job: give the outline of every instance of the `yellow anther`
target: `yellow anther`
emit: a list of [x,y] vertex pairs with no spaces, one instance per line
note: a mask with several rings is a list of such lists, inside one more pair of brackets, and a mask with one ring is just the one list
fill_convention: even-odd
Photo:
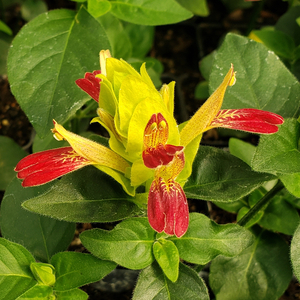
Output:
[[158,128],[160,130],[162,130],[167,127],[165,126],[167,125],[165,121],[164,120],[160,122]]

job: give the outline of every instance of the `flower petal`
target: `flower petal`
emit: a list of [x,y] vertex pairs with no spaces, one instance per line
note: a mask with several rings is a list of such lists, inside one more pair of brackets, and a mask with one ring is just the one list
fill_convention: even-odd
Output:
[[270,134],[274,133],[278,131],[277,125],[281,125],[284,121],[282,117],[274,113],[256,109],[229,109],[225,110],[220,111],[207,129],[207,130],[213,128],[217,127],[221,127],[241,130],[251,132],[263,134]]
[[59,177],[83,167],[87,165],[92,164],[92,162],[80,156],[70,147],[64,147],[62,148],[54,149],[36,153],[30,155],[21,160],[17,165],[15,169],[18,173],[17,177],[24,180],[21,185],[25,187],[41,185],[51,181]]

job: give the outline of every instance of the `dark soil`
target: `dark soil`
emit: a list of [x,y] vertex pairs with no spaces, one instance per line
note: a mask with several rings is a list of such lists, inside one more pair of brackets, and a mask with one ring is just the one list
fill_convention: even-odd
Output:
[[[230,31],[246,32],[253,9],[239,10],[229,13],[222,4],[220,0],[208,0],[211,15],[206,18],[195,17],[179,24],[156,27],[155,42],[149,55],[158,59],[163,63],[165,69],[162,79],[165,83],[171,80],[176,80],[176,100],[175,115],[179,123],[188,119],[201,104],[200,100],[195,100],[194,93],[196,85],[203,79],[199,71],[199,61],[206,55],[215,50],[226,33]],[[0,80],[0,135],[9,136],[23,147],[30,141],[32,127],[11,93],[7,78],[3,76]],[[190,210],[204,213],[220,224],[224,224],[234,222],[236,218],[235,214],[228,213],[214,205],[209,206],[203,201],[190,200],[189,204]],[[279,0],[266,1],[264,10],[260,14],[256,22],[256,26],[275,24],[278,19],[287,9],[287,4]],[[81,288],[90,295],[90,300],[129,300],[132,296],[132,285],[120,293],[114,293],[97,289],[93,284]],[[300,286],[294,279],[285,293],[279,300],[289,300],[300,299]],[[204,144],[227,146],[227,140],[219,136],[217,131],[213,131],[206,134],[203,140]],[[78,224],[76,235],[69,249],[73,251],[85,251],[78,238],[79,233],[84,230],[92,228],[92,224]],[[49,9],[62,8],[74,8],[76,3],[65,0],[48,1],[47,1]],[[18,27],[22,26],[24,22],[19,17],[18,7],[10,10],[10,22],[18,20]],[[4,193],[0,192],[0,200]]]

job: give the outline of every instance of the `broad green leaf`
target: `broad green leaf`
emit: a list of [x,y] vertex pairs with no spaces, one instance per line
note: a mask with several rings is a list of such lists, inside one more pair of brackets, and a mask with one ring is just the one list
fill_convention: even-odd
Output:
[[209,9],[207,4],[207,0],[176,0],[177,2],[185,8],[193,13],[193,14],[198,15],[204,17],[209,15]]
[[235,138],[230,138],[229,143],[229,150],[231,154],[237,157],[242,160],[250,166],[251,166],[251,164],[252,158],[255,152],[255,146],[251,144]]
[[295,45],[295,44],[292,38],[286,34],[278,30],[262,29],[260,30],[255,30],[251,32],[250,37],[254,39],[255,41],[257,37],[265,46],[276,53],[277,55],[287,59],[292,60],[294,55]]
[[281,180],[285,187],[290,193],[299,198],[300,198],[300,183],[299,185],[300,179],[300,171],[299,173],[285,174],[283,174],[279,175],[279,179]]
[[21,7],[21,12],[23,19],[27,21],[27,22],[33,19],[39,15],[39,14],[44,13],[47,11],[47,6],[44,0],[25,0]]
[[212,68],[216,53],[218,52],[214,51],[204,57],[200,62],[199,69],[200,67],[200,71],[205,80],[208,81]]
[[17,144],[11,139],[7,137],[3,136],[0,136],[0,170],[1,168],[0,177],[0,190],[4,190],[6,189],[8,185],[16,175],[17,174],[13,171],[16,165],[21,159],[27,155],[26,151],[25,151]]
[[139,209],[134,203],[129,201],[134,199],[126,194],[118,183],[110,177],[92,166],[89,166],[65,176],[60,180],[56,180],[49,190],[39,196],[30,198],[22,206],[31,211],[44,215],[71,222],[111,222],[123,219],[129,217],[138,213]]
[[195,271],[180,262],[179,269],[179,275],[178,280],[174,283],[169,280],[164,274],[156,262],[153,264],[144,269],[140,274],[133,296],[132,300],[175,300],[182,299],[205,300],[209,300],[208,292],[204,282]]
[[51,287],[49,286],[37,284],[16,299],[17,300],[49,300],[55,300],[55,296],[53,295],[53,291]]
[[0,19],[0,31],[1,31],[9,35],[12,35],[13,34],[11,29],[2,21]]
[[72,289],[94,282],[101,280],[105,276],[115,269],[116,264],[110,261],[104,261],[97,258],[89,254],[84,253],[70,252],[62,252],[55,255],[51,258],[51,264],[55,267],[56,273],[56,282],[54,288],[57,291],[66,291]]
[[291,7],[286,13],[282,15],[276,24],[275,27],[276,30],[279,30],[290,36],[295,41],[296,45],[300,45],[300,27],[297,23],[296,20],[300,15],[300,7]]
[[76,86],[75,80],[83,77],[85,72],[99,69],[99,50],[110,48],[108,40],[102,26],[82,7],[77,13],[67,10],[54,10],[39,16],[22,28],[14,40],[8,56],[8,75],[12,91],[24,111],[40,137],[44,137],[53,126],[52,120],[54,119],[59,123],[63,123],[68,119],[88,100],[88,96]]
[[4,239],[5,238],[0,238],[0,291],[1,289],[0,298],[2,300],[15,300],[19,296],[28,290],[32,287],[37,283],[32,274],[29,267],[31,262],[35,262],[33,256],[22,246]]
[[266,172],[274,174],[280,173],[285,174],[296,173],[300,172],[300,153],[298,149],[298,142],[300,134],[300,125],[298,121],[294,119],[285,119],[285,123],[279,127],[279,131],[277,133],[270,135],[261,137],[252,161],[252,166],[255,171],[262,172]]
[[210,87],[212,91],[218,87],[229,68],[232,63],[236,72],[236,84],[226,91],[222,109],[232,108],[236,109],[243,108],[255,108],[273,112],[279,114],[284,117],[294,117],[299,115],[300,99],[298,96],[300,92],[300,85],[298,81],[273,52],[269,50],[262,44],[241,36],[229,33],[226,37],[221,47],[217,52],[210,78]]
[[114,229],[110,231],[99,229],[94,229],[87,231],[85,231],[79,236],[84,246],[94,255],[102,259],[113,261],[124,267],[131,269],[142,269],[149,265],[155,260],[151,249],[155,239],[155,231],[150,226],[147,218],[133,218],[122,221]]
[[179,257],[191,263],[205,265],[217,256],[221,254],[223,255],[232,257],[237,255],[246,248],[253,243],[253,238],[251,233],[244,228],[236,224],[219,225],[202,214],[194,213],[190,213],[190,220],[188,230],[184,236],[180,238],[172,237],[170,239],[177,247],[179,251]]
[[118,18],[122,20],[136,24],[145,25],[152,25],[152,26],[169,24],[176,23],[191,18],[192,14],[181,6],[174,0],[154,0],[150,1],[146,0],[117,0],[119,1],[112,0],[110,2],[112,6],[111,12]]
[[121,58],[125,60],[131,57],[132,51],[132,46],[129,38],[123,25],[121,21],[109,12],[108,12],[97,19],[104,28],[110,42],[112,51],[112,56],[116,58]]
[[300,280],[300,226],[299,224],[294,234],[291,244],[291,260],[294,273],[298,280]]
[[35,197],[47,191],[52,184],[49,184],[38,187],[28,188],[23,188],[20,181],[16,177],[8,187],[4,196],[1,206],[1,230],[3,237],[14,241],[24,246],[39,260],[44,262],[48,262],[53,254],[66,250],[73,238],[75,230],[75,224],[57,220],[29,212],[23,209],[20,205],[26,200]]
[[193,164],[193,171],[188,181],[184,187],[187,197],[195,199],[200,199],[221,202],[233,202],[243,197],[267,181],[274,179],[274,177],[269,174],[259,173],[252,171],[248,165],[236,157],[220,149],[205,146],[201,146],[198,152],[195,160]]
[[299,215],[296,208],[295,208],[289,203],[281,196],[276,195],[271,201],[267,208],[265,209],[264,214],[260,221],[259,220],[259,225],[265,228],[276,232],[280,232],[289,235],[293,235],[299,223],[300,219]]
[[179,271],[179,253],[177,248],[172,241],[163,239],[159,239],[153,243],[153,253],[155,257],[156,260],[160,266],[167,278],[173,282],[174,282],[178,279]]
[[281,296],[288,286],[292,276],[289,259],[289,248],[285,241],[277,235],[273,233],[264,231],[254,233],[256,236],[255,243],[233,258],[229,258],[221,256],[218,257],[211,263],[209,279],[210,285],[217,299],[228,300],[252,300],[256,299],[263,300],[276,300]]
[[88,0],[88,11],[93,17],[97,18],[101,16],[106,14],[111,9],[111,5],[109,1],[104,0],[98,1],[100,0]]
[[153,44],[154,40],[154,34],[155,28],[152,26],[147,26],[135,24],[128,22],[123,22],[124,29],[128,36],[130,40],[130,42],[132,46],[132,57],[137,58],[142,58],[144,61],[144,58],[150,50]]
[[89,296],[83,290],[79,289],[74,289],[70,290],[61,292],[59,291],[55,291],[56,300],[87,300]]

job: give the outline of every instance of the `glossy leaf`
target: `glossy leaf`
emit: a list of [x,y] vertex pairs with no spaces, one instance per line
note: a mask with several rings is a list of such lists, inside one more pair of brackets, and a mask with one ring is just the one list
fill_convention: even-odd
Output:
[[273,233],[264,231],[254,233],[256,236],[255,243],[233,258],[228,258],[220,256],[213,261],[210,268],[210,275],[209,277],[210,285],[217,299],[228,300],[251,300],[255,299],[266,300],[276,300],[281,296],[288,286],[292,276],[289,260],[289,251],[288,246],[283,239]]
[[207,3],[207,0],[176,0],[177,2],[185,8],[193,13],[193,14],[198,15],[203,17],[209,15],[209,11]]
[[280,126],[279,131],[272,135],[266,136],[262,136],[259,144],[254,155],[252,162],[252,166],[255,171],[262,172],[266,172],[276,174],[278,173],[287,174],[300,172],[300,153],[298,149],[298,142],[300,134],[300,125],[298,121],[294,119],[286,119],[284,124]]
[[184,236],[180,238],[171,237],[170,240],[174,242],[179,251],[179,257],[191,263],[205,265],[220,254],[231,257],[237,255],[247,247],[252,244],[253,240],[252,234],[244,228],[236,224],[218,225],[203,214],[193,213],[190,216],[190,221],[188,230]]
[[79,236],[84,246],[94,255],[105,260],[111,260],[126,268],[133,269],[142,269],[149,265],[155,260],[152,251],[152,246],[155,239],[155,231],[150,226],[147,218],[133,218],[122,221],[114,229],[110,231],[99,229],[94,229],[87,231],[85,231]]
[[271,201],[267,208],[265,209],[264,214],[260,221],[259,220],[259,225],[267,229],[283,233],[287,235],[293,235],[300,221],[300,218],[296,208],[294,208],[291,204],[284,200],[284,198],[280,196],[275,196]]
[[87,300],[89,296],[83,290],[79,289],[73,289],[71,290],[65,291],[63,292],[55,291],[56,300]]
[[300,92],[300,85],[298,81],[273,52],[269,50],[263,45],[247,38],[229,33],[226,37],[221,47],[217,52],[210,77],[210,87],[212,91],[218,87],[231,63],[233,64],[236,72],[236,84],[232,88],[228,90],[224,98],[222,109],[256,108],[276,113],[285,118],[298,116],[300,104],[300,100],[298,96]]
[[294,234],[291,244],[291,260],[294,273],[298,280],[300,280],[300,226],[299,224]]
[[32,287],[37,283],[32,274],[30,268],[30,263],[35,261],[32,255],[25,248],[18,244],[9,241],[4,239],[5,238],[0,238],[0,291],[1,289],[0,298],[2,300],[14,300]]
[[20,160],[27,155],[26,151],[25,151],[17,144],[11,139],[7,137],[3,136],[0,136],[0,165],[1,169],[0,176],[0,190],[4,190],[6,189],[8,185],[16,175],[17,174],[13,171],[16,165],[19,161]]
[[179,269],[179,275],[178,280],[174,283],[169,280],[164,274],[160,268],[157,263],[153,263],[141,272],[133,295],[133,300],[141,300],[139,299],[148,300],[162,299],[167,300],[187,299],[200,300],[209,300],[208,292],[204,282],[198,275],[196,272],[180,262]]
[[[82,7],[77,14],[68,10],[54,10],[39,16],[22,28],[14,40],[8,56],[8,74],[12,91],[24,111],[40,137],[44,137],[53,126],[52,119],[62,124],[68,119],[88,100],[88,96],[76,86],[75,80],[82,77],[85,72],[99,69],[99,50],[109,48],[109,42],[101,25]],[[94,28],[88,31],[87,28]]]
[[205,146],[201,146],[198,152],[195,160],[193,164],[193,171],[184,188],[185,191],[188,198],[199,199],[221,202],[232,202],[237,200],[248,194],[255,189],[260,186],[266,181],[274,179],[274,177],[269,174],[259,173],[252,171],[248,165],[236,157],[220,149]]
[[164,0],[163,2],[159,0],[153,0],[150,2],[147,0],[119,0],[117,1],[110,1],[112,7],[111,11],[114,15],[122,20],[136,24],[147,25],[153,25],[151,26],[170,24],[179,22],[187,19],[192,17],[192,14],[181,6],[174,0]]
[[56,180],[49,190],[39,196],[27,200],[23,205],[28,210],[55,218],[71,222],[110,222],[120,220],[133,215],[139,211],[138,207],[132,202],[130,202],[133,198],[127,195],[119,184],[110,177],[92,166],[89,166],[65,176],[60,180]]
[[38,196],[48,190],[51,184],[33,188],[23,188],[20,181],[16,177],[8,187],[4,196],[1,206],[1,230],[3,237],[14,241],[24,246],[39,260],[43,262],[49,262],[52,255],[60,251],[65,251],[69,245],[73,238],[75,230],[75,224],[57,220],[47,217],[35,214],[25,210],[21,207],[22,203],[28,199]]
[[95,282],[101,279],[112,271],[116,267],[115,263],[108,261],[104,261],[97,258],[89,254],[84,253],[70,252],[62,252],[55,255],[51,258],[51,264],[55,267],[56,273],[56,282],[54,288],[57,291],[65,291],[79,287],[89,283]]
[[156,260],[160,266],[167,278],[173,282],[174,282],[178,279],[179,271],[179,253],[177,248],[173,242],[169,240],[162,239],[158,239],[153,245],[153,253],[155,257]]

